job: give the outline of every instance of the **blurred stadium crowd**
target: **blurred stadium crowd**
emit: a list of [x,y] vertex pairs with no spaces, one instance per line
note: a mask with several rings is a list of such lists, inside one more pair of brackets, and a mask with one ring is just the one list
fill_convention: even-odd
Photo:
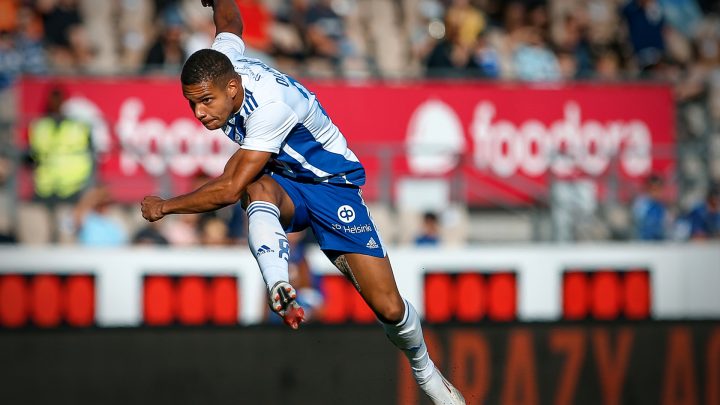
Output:
[[[677,179],[648,178],[645,191],[621,211],[610,209],[601,216],[603,232],[587,231],[585,239],[641,239],[652,240],[720,237],[720,160],[720,2],[710,0],[237,0],[244,18],[248,52],[291,74],[303,77],[376,78],[481,78],[485,80],[560,81],[579,80],[608,81],[649,80],[673,83],[678,109],[677,151],[671,151],[678,159]],[[188,55],[211,44],[215,33],[210,10],[203,8],[198,0],[126,0],[104,1],[82,0],[0,0],[0,103],[3,107],[0,145],[11,145],[11,84],[20,74],[177,74]],[[231,210],[204,217],[184,216],[159,226],[142,226],[134,206],[123,208],[119,227],[102,219],[109,202],[101,188],[91,190],[74,205],[42,215],[63,217],[58,226],[47,225],[52,240],[86,241],[82,232],[93,232],[113,240],[107,243],[229,244],[243,241],[242,214]],[[418,241],[437,243],[438,217],[428,213],[416,228]],[[663,200],[667,183],[679,184],[679,201]],[[11,176],[10,165],[0,156],[0,182]]]
[[[720,22],[718,2],[710,0],[304,0],[237,0],[245,19],[245,39],[252,53],[263,57],[283,70],[321,76],[467,76],[544,81],[590,78],[613,80],[643,76],[688,81],[682,91],[683,98],[696,94],[698,84],[710,79],[719,58]],[[1,0],[0,5],[0,70],[3,84],[19,73],[133,73],[162,70],[176,72],[190,53],[210,45],[214,35],[211,13],[195,0],[123,0],[98,2],[90,0]]]

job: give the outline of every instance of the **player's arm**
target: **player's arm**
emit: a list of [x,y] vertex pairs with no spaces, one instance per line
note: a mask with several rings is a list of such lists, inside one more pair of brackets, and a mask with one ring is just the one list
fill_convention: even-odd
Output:
[[151,222],[156,221],[170,214],[188,214],[212,211],[237,202],[243,194],[246,188],[261,172],[271,156],[270,152],[240,149],[230,158],[225,167],[222,175],[208,182],[193,192],[165,200],[159,197],[153,196],[145,197],[141,204],[142,214],[145,219]]
[[241,37],[243,30],[243,24],[240,12],[234,0],[201,0],[203,6],[209,7],[213,7],[213,17],[216,28],[216,35],[226,31]]

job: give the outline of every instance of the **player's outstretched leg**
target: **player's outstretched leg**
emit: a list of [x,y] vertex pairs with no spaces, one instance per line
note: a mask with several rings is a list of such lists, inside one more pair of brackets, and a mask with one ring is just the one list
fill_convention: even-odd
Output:
[[430,358],[424,339],[419,317],[412,305],[401,297],[397,288],[388,257],[380,258],[353,253],[331,258],[339,269],[353,281],[366,302],[382,322],[387,336],[394,345],[404,352],[410,363],[413,375],[421,388],[433,401],[437,405],[464,405],[465,401],[460,392],[443,377]]
[[248,224],[248,238],[249,246],[257,261],[267,287],[270,307],[275,312],[293,329],[297,329],[304,318],[304,312],[295,301],[296,297],[295,289],[288,283],[288,264],[290,248],[286,235],[280,223],[280,211],[277,206],[265,201],[254,201],[247,206]]
[[430,358],[427,349],[423,336],[419,317],[413,306],[407,301],[403,299],[405,306],[405,312],[402,320],[396,324],[383,323],[386,334],[393,344],[404,352],[409,361],[414,377],[423,391],[432,399],[434,404],[453,405],[465,404],[465,400],[459,391],[443,377]]

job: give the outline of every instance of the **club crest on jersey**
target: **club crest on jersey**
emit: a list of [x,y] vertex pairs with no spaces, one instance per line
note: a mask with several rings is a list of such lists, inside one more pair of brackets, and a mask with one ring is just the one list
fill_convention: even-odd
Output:
[[355,218],[355,214],[354,210],[351,206],[347,205],[342,205],[344,206],[339,207],[337,213],[338,219],[344,223],[349,223],[353,222]]
[[232,117],[228,122],[223,128],[225,135],[236,143],[241,144],[245,138],[244,121],[243,117],[238,114],[238,115]]

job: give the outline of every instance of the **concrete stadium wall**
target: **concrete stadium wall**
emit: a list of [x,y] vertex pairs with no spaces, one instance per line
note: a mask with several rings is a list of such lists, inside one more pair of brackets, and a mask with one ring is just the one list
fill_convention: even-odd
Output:
[[[391,405],[430,404],[419,392],[409,372],[406,359],[385,338],[379,326],[326,327],[311,325],[294,333],[282,327],[188,328],[111,328],[43,330],[29,329],[0,333],[1,383],[0,402],[7,405],[162,404],[186,405],[209,404]],[[720,404],[720,322],[638,322],[497,324],[492,326],[464,325],[426,326],[425,333],[431,355],[450,380],[464,393],[468,404],[580,405],[623,404],[649,405],[668,404]]]

